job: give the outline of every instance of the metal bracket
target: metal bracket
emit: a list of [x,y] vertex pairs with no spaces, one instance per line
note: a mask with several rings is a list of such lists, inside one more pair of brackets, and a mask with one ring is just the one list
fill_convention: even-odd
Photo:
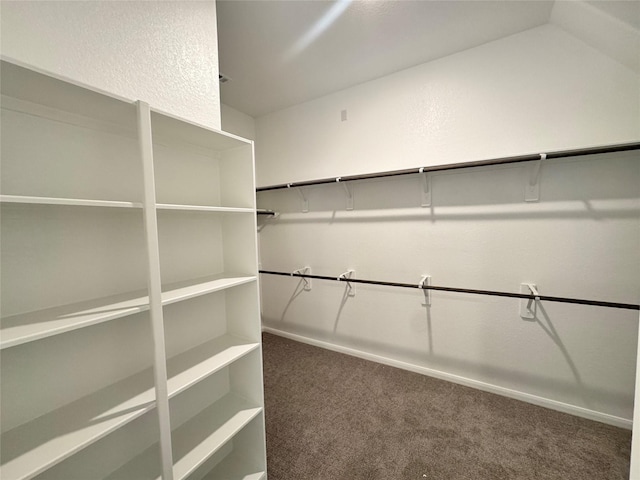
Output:
[[[311,278],[302,277],[301,278],[303,282],[303,290],[306,291],[311,291],[312,287]],[[304,267],[293,271],[291,275],[293,276],[297,274],[311,274],[311,267],[307,266]]]
[[353,284],[348,280],[355,277],[355,270],[350,269],[343,273],[338,276],[338,280],[346,280],[347,284],[347,297],[355,297],[356,293],[356,288],[355,284]]
[[421,207],[430,207],[431,205],[432,190],[431,189],[431,176],[426,172],[424,172],[424,167],[420,167],[419,172],[422,176],[423,187],[422,194]]
[[419,288],[423,289],[424,297],[424,302],[421,306],[431,306],[431,291],[430,289],[426,289],[423,287],[427,286],[431,286],[431,276],[427,275],[422,275],[419,284]]
[[290,183],[288,183],[286,188],[295,188],[301,198],[302,202],[302,212],[306,214],[309,210],[309,204],[308,200],[305,195],[303,189],[300,187],[292,187]]
[[520,300],[520,317],[527,319],[535,319],[537,311],[537,302],[541,299],[535,284],[527,283],[522,283],[520,287],[520,293],[533,295],[536,297],[533,299],[529,298],[528,300],[524,298]]
[[337,177],[336,182],[341,184],[343,187],[345,191],[347,198],[347,203],[346,210],[353,210],[354,206],[353,197],[353,195],[346,182],[341,182],[341,177]]
[[540,179],[540,175],[542,160],[545,160],[547,155],[543,153],[544,154],[540,154],[540,160],[530,162],[531,164],[529,167],[529,178],[527,184],[525,188],[525,202],[536,202],[540,200],[539,186]]
[[277,219],[280,217],[280,213],[278,212],[267,211],[259,209],[258,208],[256,212],[258,217],[262,216],[265,220],[261,222],[257,222],[257,232],[260,233],[265,226],[269,223],[270,220]]

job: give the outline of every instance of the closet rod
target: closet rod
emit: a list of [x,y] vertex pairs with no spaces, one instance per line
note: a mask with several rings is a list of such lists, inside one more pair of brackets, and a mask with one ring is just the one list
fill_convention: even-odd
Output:
[[498,165],[534,161],[545,159],[554,159],[578,156],[620,152],[640,149],[640,142],[610,145],[597,147],[551,152],[544,154],[533,154],[492,159],[423,167],[366,174],[337,177],[280,184],[256,188],[257,192],[298,187],[353,181],[396,176],[443,171],[474,167]]
[[544,301],[577,304],[615,308],[634,310],[640,310],[640,305],[636,304],[631,304],[561,297],[518,293],[504,292],[497,291],[435,286],[429,285],[369,280],[341,277],[336,277],[308,274],[283,272],[264,270],[259,270],[259,273],[282,276],[307,278],[352,283],[357,283],[408,288],[442,291],[491,296],[509,297],[523,299],[537,299]]
[[276,214],[276,212],[271,210],[263,209],[257,209],[256,211],[257,215],[262,215],[275,216]]

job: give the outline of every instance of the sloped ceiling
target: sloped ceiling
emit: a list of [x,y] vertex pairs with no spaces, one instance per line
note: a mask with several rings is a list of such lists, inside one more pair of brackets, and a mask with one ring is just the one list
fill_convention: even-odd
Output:
[[[628,50],[626,61],[632,63],[634,50],[624,46],[640,30],[640,2],[593,1],[589,2],[560,1],[561,9],[551,0],[483,1],[443,0],[413,1],[345,0],[333,1],[217,0],[220,71],[231,80],[220,85],[222,102],[251,116],[256,117],[398,71],[551,22],[555,23],[578,37],[589,37],[595,27],[597,49],[605,42],[605,53],[614,54],[620,50]],[[612,22],[633,35],[625,36],[612,43],[609,37]],[[599,30],[592,23],[600,25],[603,17],[609,22]]]

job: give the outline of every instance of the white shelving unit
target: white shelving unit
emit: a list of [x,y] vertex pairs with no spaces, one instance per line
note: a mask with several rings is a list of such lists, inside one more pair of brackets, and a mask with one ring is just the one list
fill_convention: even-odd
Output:
[[212,130],[135,103],[5,60],[0,67],[2,95],[1,261],[0,388],[1,404],[0,479],[156,479],[266,479],[261,346],[257,276],[255,193],[252,142]]

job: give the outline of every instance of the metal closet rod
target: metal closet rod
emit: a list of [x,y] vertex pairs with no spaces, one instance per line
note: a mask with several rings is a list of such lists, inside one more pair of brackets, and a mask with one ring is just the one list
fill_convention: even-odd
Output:
[[264,209],[257,209],[256,211],[257,215],[268,215],[272,216],[276,214],[276,212],[272,210]]
[[274,185],[256,188],[257,192],[273,190],[335,183],[406,175],[413,174],[434,172],[475,167],[510,164],[515,163],[554,159],[590,155],[628,151],[640,149],[640,142],[619,144],[579,149],[567,150],[546,153],[507,157],[492,159],[457,163],[400,170],[387,171],[375,173],[328,178]]
[[480,295],[507,297],[523,299],[537,299],[543,301],[577,304],[595,306],[633,310],[640,310],[640,305],[571,298],[551,296],[504,292],[487,290],[469,289],[428,285],[370,280],[309,274],[283,272],[264,270],[259,270],[259,273],[264,274],[293,277],[298,277],[352,283],[356,283],[417,289],[453,292]]

